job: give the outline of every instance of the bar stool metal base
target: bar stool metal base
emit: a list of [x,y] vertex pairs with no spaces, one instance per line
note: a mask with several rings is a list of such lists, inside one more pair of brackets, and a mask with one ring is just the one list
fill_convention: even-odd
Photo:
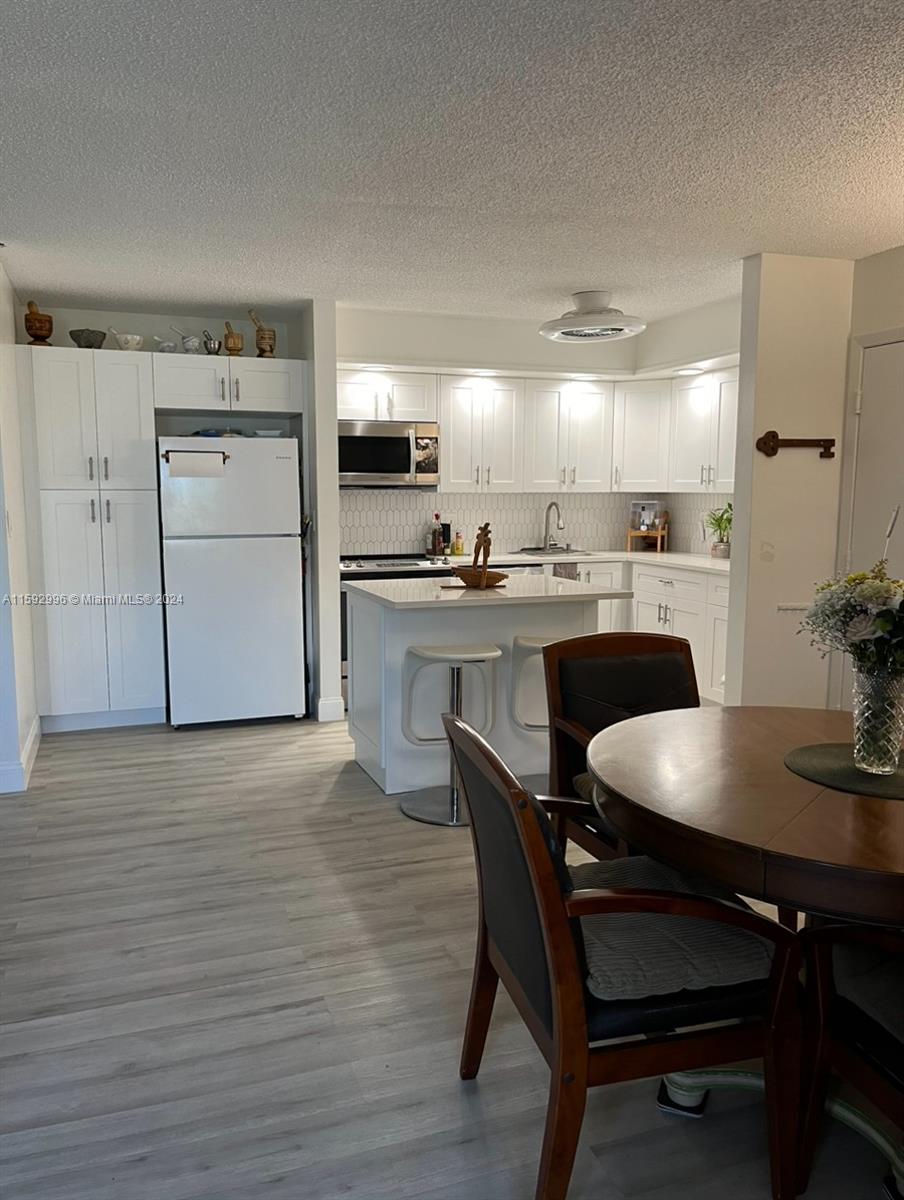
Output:
[[441,785],[404,794],[400,800],[400,810],[405,816],[424,823],[447,827],[465,827],[469,825],[467,810],[460,795],[456,799],[449,785]]

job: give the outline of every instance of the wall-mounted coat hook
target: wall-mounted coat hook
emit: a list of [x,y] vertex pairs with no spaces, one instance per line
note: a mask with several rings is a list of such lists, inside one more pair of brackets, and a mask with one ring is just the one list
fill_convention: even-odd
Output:
[[820,458],[830,459],[835,457],[834,449],[835,443],[835,438],[780,438],[776,430],[769,430],[756,440],[756,449],[768,457],[774,457],[781,448],[820,448]]

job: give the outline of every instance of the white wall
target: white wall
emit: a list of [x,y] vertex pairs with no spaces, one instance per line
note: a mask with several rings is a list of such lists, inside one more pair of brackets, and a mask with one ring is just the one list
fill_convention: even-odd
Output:
[[729,703],[825,707],[827,700],[828,664],[798,631],[801,612],[780,612],[778,606],[808,604],[816,582],[833,574],[835,567],[842,458],[820,459],[816,449],[784,449],[771,459],[753,449],[756,437],[773,428],[783,437],[834,437],[840,450],[844,420],[845,379],[854,264],[850,261],[767,254],[744,260],[740,354],[740,392],[731,601],[728,632],[727,699]]
[[733,361],[738,352],[740,341],[741,297],[737,296],[680,313],[653,323],[636,339],[636,371],[647,372],[673,368],[688,363],[698,363],[708,366],[728,365],[721,360],[728,358]]
[[[0,265],[0,493],[3,497],[5,519],[0,524],[0,598],[30,591],[15,354],[15,313],[19,304],[6,274]],[[18,791],[25,786],[39,738],[34,669],[32,614],[30,608],[3,603],[0,599],[0,791]]]
[[904,327],[904,245],[858,260],[854,266],[851,335],[874,334]]
[[[205,328],[221,339],[224,335],[224,318],[220,315],[159,314],[116,310],[101,310],[48,306],[47,311],[53,316],[54,328],[50,343],[57,346],[74,346],[69,334],[70,329],[92,328],[106,331],[111,326],[121,333],[137,333],[144,337],[143,350],[154,351],[158,345],[152,340],[155,335],[164,340],[175,340],[180,350],[179,337],[169,327],[174,325],[188,335],[201,336]],[[244,335],[243,355],[253,357],[255,353],[255,327],[244,311],[240,310],[235,316],[226,315],[234,330]],[[276,356],[289,357],[287,326],[285,322],[270,321],[264,308],[257,312],[263,324],[276,330]],[[16,328],[19,342],[28,342],[22,319],[25,304],[19,306]],[[103,349],[118,349],[113,335],[108,333]]]
[[605,371],[617,375],[633,373],[636,339],[576,346],[559,344],[539,336],[536,321],[358,309],[339,306],[336,311],[337,353],[340,362],[440,367],[452,370],[460,368],[492,368],[504,371],[570,372]]

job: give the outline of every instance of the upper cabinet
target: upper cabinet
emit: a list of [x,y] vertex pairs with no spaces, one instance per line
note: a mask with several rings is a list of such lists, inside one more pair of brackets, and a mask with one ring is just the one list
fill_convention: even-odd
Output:
[[617,382],[615,386],[612,484],[615,490],[638,492],[667,491],[668,487],[671,410],[670,382],[661,380]]
[[559,492],[597,492],[610,490],[613,422],[613,391],[611,383],[603,382],[529,380],[526,387],[525,490]]
[[391,372],[372,370],[339,370],[337,374],[337,403],[339,419],[364,420],[390,420],[432,422],[437,421],[437,377],[432,374],[412,372]]
[[304,392],[304,365],[300,360],[185,355],[153,353],[154,401],[156,409],[266,412],[271,413],[299,413],[303,410]]
[[154,488],[156,484],[154,409],[150,356],[139,352],[112,352],[46,347],[33,354],[35,420],[39,468],[39,486],[43,489]]
[[447,492],[519,492],[525,489],[523,463],[524,423],[524,384],[522,380],[473,376],[441,378],[440,427],[440,468],[441,490]]
[[672,430],[669,466],[669,490],[680,492],[731,492],[734,486],[735,441],[737,424],[738,372],[733,369],[673,380],[672,397]]

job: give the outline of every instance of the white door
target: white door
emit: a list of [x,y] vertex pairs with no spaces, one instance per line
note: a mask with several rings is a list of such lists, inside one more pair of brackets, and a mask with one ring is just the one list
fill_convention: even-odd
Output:
[[337,410],[339,419],[358,420],[376,420],[378,412],[378,393],[377,386],[373,373],[365,371],[339,370],[337,374]]
[[734,492],[738,400],[738,369],[716,372],[712,376],[714,385],[711,460],[712,468],[710,479],[712,490],[723,493]]
[[652,593],[635,593],[632,603],[633,611],[632,627],[635,632],[658,633],[664,633],[668,631],[664,623],[664,616],[665,604]]
[[153,378],[150,354],[142,352],[121,352],[93,351],[97,419],[99,477],[102,488],[140,489],[156,487],[157,477],[156,464]]
[[568,414],[568,433],[566,463],[567,468],[566,485],[569,491],[598,493],[611,490],[613,415],[613,384],[603,382],[591,383],[574,381],[567,384],[565,390]]
[[702,677],[700,683],[701,694],[706,698],[720,703],[724,702],[728,613],[728,609],[711,605],[706,608],[705,642]]
[[665,604],[663,631],[686,639],[691,645],[695,669],[699,677],[703,669],[705,640],[705,603],[670,595]]
[[427,423],[437,421],[437,375],[408,372],[379,372],[377,376],[378,410],[381,419],[413,421]]
[[182,603],[166,607],[170,716],[173,725],[285,715],[301,715],[305,710],[305,680],[300,537],[254,537],[176,540],[164,542],[165,591],[182,595]]
[[207,537],[214,536],[298,534],[300,527],[300,493],[298,467],[298,443],[295,439],[187,438],[159,438],[160,472],[160,501],[164,537]]
[[442,377],[440,384],[440,489],[444,492],[476,492],[482,489],[482,465],[480,457],[482,434],[482,407],[477,385],[480,381],[475,377]]
[[281,359],[257,359],[234,357],[229,360],[231,407],[234,412],[299,413],[303,410],[305,365],[301,360]]
[[228,411],[230,407],[228,358],[218,356],[153,353],[153,363],[155,408],[160,409]]
[[40,487],[51,489],[67,488],[97,490],[99,469],[98,457],[93,357],[93,351],[58,347],[39,347],[32,350],[35,415]]
[[482,431],[483,489],[490,492],[522,492],[524,487],[523,451],[524,441],[524,383],[520,380],[493,379],[488,381],[482,400]]
[[709,490],[709,482],[712,472],[712,433],[714,386],[709,376],[702,375],[697,377],[675,379],[672,384],[671,417],[671,444],[669,470],[669,490],[677,492],[698,493]]
[[562,383],[528,380],[526,385],[524,451],[524,489],[530,492],[557,492],[565,489],[568,427],[566,402]]
[[636,381],[615,384],[613,467],[613,488],[620,491],[651,492],[668,490],[669,437],[671,402],[669,381]]
[[[47,642],[49,704],[42,716],[106,711],[109,705],[105,627],[104,585],[99,498],[97,494],[68,490],[42,490],[40,499],[43,546],[44,590],[49,594],[67,598],[67,604],[49,604],[45,611]],[[89,602],[92,597],[98,597],[98,603]]]
[[161,592],[160,550],[157,493],[149,490],[121,491],[104,492],[101,497],[101,515],[105,592],[116,600],[106,606],[106,627],[110,709],[115,710],[161,707],[165,705],[163,626],[163,609],[159,599]]

